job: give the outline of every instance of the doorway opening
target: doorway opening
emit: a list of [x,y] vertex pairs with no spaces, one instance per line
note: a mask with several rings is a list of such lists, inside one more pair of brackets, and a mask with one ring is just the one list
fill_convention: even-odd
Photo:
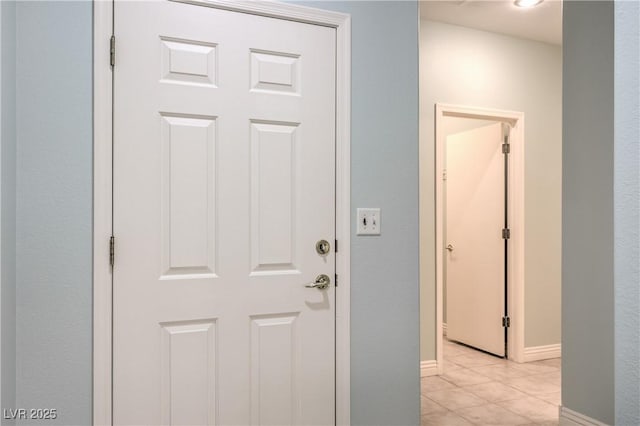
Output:
[[[524,306],[524,114],[520,112],[493,110],[473,107],[437,104],[435,108],[436,160],[436,329],[443,331],[436,334],[436,361],[439,375],[443,373],[443,338],[444,330],[454,340],[499,356],[522,362],[524,319],[522,314]],[[446,287],[449,278],[457,279],[460,285]],[[464,191],[456,202],[452,192],[454,184],[456,192]],[[464,274],[481,275],[485,282],[478,282],[476,278]],[[466,258],[457,256],[461,249],[469,254]],[[452,209],[460,210],[461,215],[453,215]],[[467,247],[455,247],[453,243],[461,243]],[[489,229],[488,223],[494,224],[496,229]],[[492,244],[493,250],[488,250],[486,244]],[[449,316],[453,327],[449,329]]]
[[[562,97],[561,3],[548,1],[528,11],[517,9],[511,1],[487,2],[422,1],[420,5],[420,326],[422,424],[509,424],[557,422],[560,402],[560,346],[562,134],[561,124]],[[455,186],[467,196],[457,207],[449,192]],[[445,155],[457,144],[460,165],[447,164],[454,157]],[[480,134],[490,134],[489,143],[472,144]],[[452,219],[450,210],[458,208],[462,213]],[[489,206],[478,202],[489,197]]]

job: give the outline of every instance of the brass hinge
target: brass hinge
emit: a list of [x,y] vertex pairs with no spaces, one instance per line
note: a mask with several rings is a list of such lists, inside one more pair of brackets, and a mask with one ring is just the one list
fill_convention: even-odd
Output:
[[509,154],[510,152],[510,144],[508,143],[503,143],[502,146],[502,153],[505,154]]
[[113,268],[114,265],[115,255],[115,240],[114,236],[111,236],[109,242],[109,260],[110,264]]
[[502,238],[505,239],[509,239],[510,237],[510,229],[506,228],[504,229],[502,229]]
[[502,327],[506,327],[506,328],[510,327],[510,317],[507,316],[502,318]]
[[115,37],[113,34],[110,39],[110,66],[113,67],[115,66],[115,56],[116,52],[115,47]]

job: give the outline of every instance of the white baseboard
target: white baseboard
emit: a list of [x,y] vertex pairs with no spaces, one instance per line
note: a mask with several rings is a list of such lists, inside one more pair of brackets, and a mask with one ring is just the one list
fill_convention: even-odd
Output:
[[561,344],[554,344],[550,345],[531,347],[525,347],[524,350],[523,362],[529,362],[562,357],[561,356]]
[[420,376],[423,377],[438,375],[437,361],[435,360],[429,360],[425,361],[421,361],[420,364]]
[[562,426],[607,426],[606,424],[582,414],[561,406],[560,408],[559,425]]
[[443,335],[446,336],[447,336],[447,324],[445,323],[442,324]]

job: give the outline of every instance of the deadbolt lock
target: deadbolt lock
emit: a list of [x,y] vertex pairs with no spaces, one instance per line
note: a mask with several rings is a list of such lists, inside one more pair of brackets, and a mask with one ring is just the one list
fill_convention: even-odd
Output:
[[321,240],[316,243],[316,250],[319,255],[327,255],[330,251],[330,245],[328,241],[324,240]]

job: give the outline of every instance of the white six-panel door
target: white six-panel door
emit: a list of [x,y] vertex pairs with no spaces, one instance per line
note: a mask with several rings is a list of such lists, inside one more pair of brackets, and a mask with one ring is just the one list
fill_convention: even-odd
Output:
[[504,159],[502,151],[502,123],[495,124],[451,135],[446,138],[446,229],[445,238],[447,310],[447,337],[497,355],[504,356],[505,343],[504,332],[501,321],[504,314],[505,292],[504,270],[505,260],[504,242],[501,232],[504,225],[505,204],[504,191]]
[[[187,4],[170,2],[115,2],[115,33],[117,40],[117,64],[114,70],[114,229],[117,251],[113,273],[113,424],[238,425],[297,425],[334,423],[335,331],[334,250],[323,256],[316,252],[316,242],[323,239],[333,244],[335,234],[335,29]],[[333,281],[326,290],[304,287],[322,273]]]

